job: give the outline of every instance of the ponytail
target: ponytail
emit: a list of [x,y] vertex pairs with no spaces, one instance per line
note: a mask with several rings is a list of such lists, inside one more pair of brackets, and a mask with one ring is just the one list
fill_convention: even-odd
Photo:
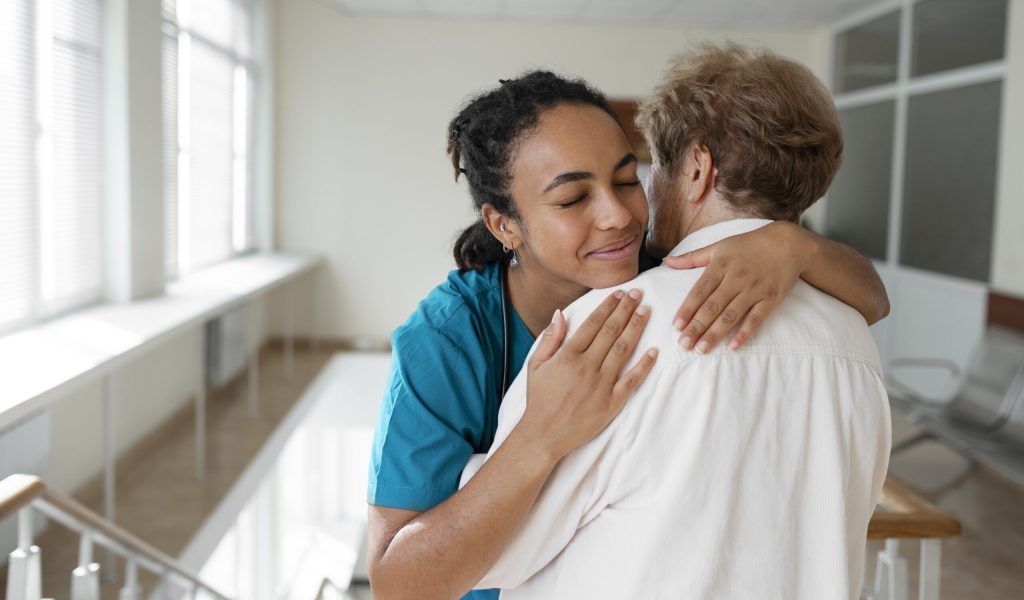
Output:
[[502,245],[490,232],[482,220],[478,220],[459,235],[454,245],[453,254],[457,267],[461,270],[473,269],[481,272],[488,264],[504,260],[504,249]]

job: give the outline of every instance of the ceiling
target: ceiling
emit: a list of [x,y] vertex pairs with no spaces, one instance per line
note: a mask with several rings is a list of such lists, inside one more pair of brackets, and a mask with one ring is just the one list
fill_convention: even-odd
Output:
[[829,24],[838,19],[889,0],[321,0],[350,14],[440,18],[555,21],[670,26],[732,28],[779,28]]

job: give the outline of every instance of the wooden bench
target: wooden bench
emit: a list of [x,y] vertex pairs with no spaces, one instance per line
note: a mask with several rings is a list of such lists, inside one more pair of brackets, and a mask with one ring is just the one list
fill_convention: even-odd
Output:
[[869,540],[884,540],[885,546],[877,555],[874,586],[865,586],[862,596],[872,600],[908,600],[907,562],[899,554],[899,545],[902,540],[918,540],[921,547],[919,582],[919,600],[938,600],[940,588],[941,558],[941,540],[960,536],[961,524],[890,477],[884,483],[882,500],[869,523],[867,536]]

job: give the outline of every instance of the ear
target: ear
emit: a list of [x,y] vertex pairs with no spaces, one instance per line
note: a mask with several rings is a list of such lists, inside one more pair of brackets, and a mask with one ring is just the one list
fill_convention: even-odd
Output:
[[717,169],[714,164],[711,152],[704,144],[694,143],[687,153],[687,167],[684,171],[689,186],[687,201],[694,202],[702,202],[715,187]]
[[[504,246],[510,249],[520,248],[523,244],[518,225],[515,220],[500,212],[491,203],[485,203],[481,209],[482,218],[486,226],[492,235]],[[504,231],[501,230],[504,225]]]

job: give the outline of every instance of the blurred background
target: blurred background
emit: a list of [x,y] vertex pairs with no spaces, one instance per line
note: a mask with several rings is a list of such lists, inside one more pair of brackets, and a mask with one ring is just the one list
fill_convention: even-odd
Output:
[[[810,67],[833,93],[845,134],[844,162],[829,194],[805,216],[806,227],[851,245],[872,259],[888,288],[893,312],[873,329],[892,388],[895,437],[891,475],[936,514],[959,523],[959,533],[918,532],[883,550],[884,535],[871,542],[865,597],[885,598],[885,578],[908,577],[905,594],[952,598],[1019,598],[1024,585],[1024,122],[1024,0],[223,0],[6,0],[0,4],[0,475],[30,474],[93,510],[102,522],[92,524],[54,497],[14,503],[14,482],[0,488],[0,553],[15,552],[2,573],[10,598],[27,598],[23,566],[40,561],[44,596],[71,597],[76,584],[109,598],[134,587],[128,574],[138,567],[146,595],[158,585],[211,597],[213,587],[234,598],[369,596],[362,567],[367,449],[388,368],[388,336],[453,266],[450,243],[474,218],[465,184],[455,182],[445,149],[447,124],[467,98],[523,71],[541,67],[586,79],[613,99],[632,141],[643,145],[630,123],[634,105],[655,87],[671,57],[701,42],[732,41],[769,48]],[[174,563],[147,575],[148,553],[105,528],[112,523],[163,552]],[[46,560],[27,551],[34,539]],[[107,551],[104,535],[125,551]]]

